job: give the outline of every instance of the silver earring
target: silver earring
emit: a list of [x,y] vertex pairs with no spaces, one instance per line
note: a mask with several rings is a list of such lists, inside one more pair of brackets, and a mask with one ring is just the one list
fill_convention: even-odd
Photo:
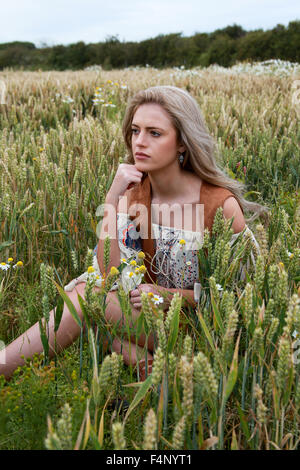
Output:
[[184,160],[184,155],[182,154],[179,155],[179,160],[180,164],[182,164]]

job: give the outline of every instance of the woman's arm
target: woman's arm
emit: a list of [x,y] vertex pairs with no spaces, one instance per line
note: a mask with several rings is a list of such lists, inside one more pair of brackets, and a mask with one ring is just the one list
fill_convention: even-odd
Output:
[[231,219],[232,217],[234,218],[232,226],[234,233],[237,233],[242,232],[245,226],[245,221],[244,216],[238,202],[237,201],[234,197],[230,197],[225,200],[223,207],[223,214],[226,219]]
[[110,260],[107,271],[109,271],[112,266],[119,266],[120,262],[120,250],[118,240],[117,213],[121,205],[121,201],[120,198],[126,203],[127,198],[122,198],[128,189],[133,184],[140,184],[143,174],[143,173],[136,169],[135,165],[129,164],[120,164],[118,168],[112,184],[107,194],[105,201],[106,207],[100,233],[100,239],[98,244],[97,259],[101,273],[104,273],[104,261],[103,257],[104,253],[104,240],[108,235],[111,239],[110,252]]
[[105,202],[107,205],[102,223],[99,242],[98,241],[97,258],[98,263],[101,273],[104,273],[105,269],[104,262],[104,240],[108,235],[110,238],[110,261],[107,270],[108,273],[112,266],[118,267],[120,263],[120,250],[118,240],[117,213],[119,206],[119,198],[112,194],[108,193]]

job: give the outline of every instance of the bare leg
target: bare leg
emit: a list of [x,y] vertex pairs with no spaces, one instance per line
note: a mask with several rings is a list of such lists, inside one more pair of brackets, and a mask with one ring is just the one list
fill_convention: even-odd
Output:
[[[6,378],[10,378],[14,370],[19,366],[24,365],[24,359],[21,358],[22,354],[26,358],[31,357],[36,353],[41,353],[43,349],[40,337],[39,323],[37,322],[24,333],[17,338],[3,350],[0,353],[0,375],[4,375]],[[65,304],[60,325],[56,335],[56,350],[58,352],[68,347],[80,335],[80,329],[70,313]],[[109,292],[107,296],[107,302],[106,315],[108,320],[117,321],[122,317],[122,312],[115,292]],[[134,364],[138,361],[136,348],[135,344],[131,342],[130,349],[128,341],[124,342],[123,355],[126,364]],[[77,297],[77,293],[84,297],[85,282],[77,285],[73,291],[67,293],[75,308],[81,319],[82,313]],[[54,310],[49,313],[49,356],[54,357],[54,345],[55,341],[54,328]],[[121,348],[121,344],[119,340],[115,339],[113,343],[113,348],[116,352],[120,352]],[[132,307],[132,314],[134,321],[138,316],[140,311]],[[145,337],[143,334],[138,340],[139,346],[144,346],[145,342]],[[153,339],[149,337],[148,346],[149,350],[153,350]],[[153,357],[149,353],[149,358]]]

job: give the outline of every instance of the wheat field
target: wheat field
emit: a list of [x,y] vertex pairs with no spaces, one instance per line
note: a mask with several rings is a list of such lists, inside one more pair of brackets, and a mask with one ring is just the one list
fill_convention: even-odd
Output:
[[[97,208],[104,200],[118,166],[127,157],[121,129],[127,101],[137,90],[160,84],[182,87],[191,93],[199,104],[208,128],[217,143],[217,162],[231,177],[245,183],[245,198],[269,207],[269,220],[255,220],[249,224],[259,244],[260,251],[255,250],[250,239],[240,239],[232,252],[229,244],[231,230],[218,211],[212,236],[206,234],[205,245],[199,252],[202,291],[196,309],[182,308],[180,295],[175,295],[165,319],[157,305],[144,295],[141,319],[135,328],[154,334],[156,341],[153,372],[143,383],[138,383],[135,368],[123,366],[122,359],[103,345],[121,333],[104,320],[107,284],[98,296],[93,294],[93,278],[87,285],[84,307],[85,313],[78,342],[50,362],[47,357],[47,333],[43,331],[44,356],[28,359],[24,367],[18,368],[10,382],[0,377],[0,449],[268,449],[299,449],[300,367],[299,253],[300,218],[299,199],[299,102],[300,72],[274,64],[271,69],[223,69],[216,67],[188,70],[181,68],[158,70],[150,67],[108,71],[96,67],[78,72],[34,72],[3,70],[0,74],[0,83],[4,84],[0,114],[0,341],[7,344],[54,308],[60,311],[64,295],[62,287],[91,265],[92,251],[97,242]],[[239,275],[238,264],[247,261],[252,249],[256,260],[243,280]],[[126,293],[121,290],[119,299],[126,319],[130,319],[130,305]],[[127,405],[117,409],[110,406],[113,400],[126,400]]]

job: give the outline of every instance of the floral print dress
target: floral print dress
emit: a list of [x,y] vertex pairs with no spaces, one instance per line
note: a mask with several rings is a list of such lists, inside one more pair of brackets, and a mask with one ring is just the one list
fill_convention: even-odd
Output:
[[[195,282],[199,282],[199,268],[197,252],[203,243],[203,237],[200,233],[187,230],[183,230],[172,227],[168,227],[153,223],[152,225],[154,234],[155,252],[152,262],[152,268],[157,277],[157,284],[164,287],[171,288],[193,289]],[[133,257],[137,260],[138,256],[138,252],[142,250],[141,241],[138,237],[134,223],[129,219],[128,214],[118,212],[117,216],[118,238],[120,253],[120,264],[124,258],[126,259]],[[76,284],[87,281],[88,273],[86,272],[69,283],[65,288],[66,291],[72,291]],[[131,270],[131,266],[126,266],[122,273],[122,278],[124,285],[127,285],[127,291],[133,289],[135,285],[128,284],[128,274]],[[94,252],[93,266],[97,274],[101,277],[101,274],[97,260],[97,246]],[[259,252],[259,246],[251,230],[246,226],[243,236],[250,235]],[[232,245],[240,234],[240,233],[235,233],[230,240]],[[118,290],[118,284],[116,283],[112,286],[111,290]],[[255,259],[251,252],[251,260],[255,265]],[[95,285],[101,287],[101,278]],[[240,277],[244,278],[245,274],[242,269]],[[185,243],[180,243],[183,239]]]

